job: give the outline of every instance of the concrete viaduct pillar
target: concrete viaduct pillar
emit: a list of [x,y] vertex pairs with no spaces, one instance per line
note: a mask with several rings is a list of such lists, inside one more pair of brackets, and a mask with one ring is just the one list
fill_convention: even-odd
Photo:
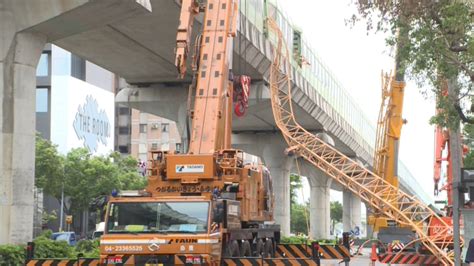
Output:
[[32,239],[33,231],[34,196],[33,198],[35,157],[35,112],[36,66],[46,41],[45,37],[39,34],[29,33],[18,33],[17,16],[21,16],[0,3],[0,110],[0,244],[13,243],[24,243]]
[[350,191],[348,190],[344,190],[343,193],[343,232],[349,232],[357,227],[361,230],[361,199]]
[[149,13],[152,9],[149,0],[106,0],[100,1],[78,0],[45,0],[39,1],[17,0],[0,0],[0,244],[11,243],[24,243],[31,240],[33,235],[33,212],[34,200],[33,196],[35,157],[35,130],[36,66],[46,41],[52,42],[134,15]]
[[310,237],[314,239],[328,239],[330,236],[330,191],[332,180],[331,178],[327,176],[321,171],[314,166],[300,159],[298,160],[301,175],[307,177],[310,188]]
[[270,170],[273,182],[273,189],[275,197],[275,205],[274,215],[276,223],[280,224],[282,236],[289,236],[290,232],[290,172],[295,158],[286,155],[284,151],[287,146],[286,143],[280,133],[264,132],[266,133],[244,133],[234,134],[232,139],[234,147],[245,151],[246,152],[260,157],[264,163]]

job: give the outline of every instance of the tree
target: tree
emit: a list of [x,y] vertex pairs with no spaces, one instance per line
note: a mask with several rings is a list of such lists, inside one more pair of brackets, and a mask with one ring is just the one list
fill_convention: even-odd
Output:
[[144,188],[146,184],[146,179],[139,175],[136,165],[137,161],[131,157],[121,158],[119,154],[113,153],[108,156],[91,156],[86,148],[79,148],[71,150],[66,156],[65,165],[65,194],[71,197],[71,211],[80,211],[87,210],[92,200],[102,195],[109,195],[113,189],[124,189],[131,190]]
[[474,140],[474,125],[470,124],[468,124],[464,126],[463,131],[464,139],[467,139],[467,144],[469,148],[469,151],[464,158],[463,162],[463,166],[467,168],[474,168]]
[[291,214],[290,227],[290,231],[294,233],[303,233],[307,235],[308,234],[309,226],[309,222],[307,223],[308,208],[309,202],[304,203],[306,204],[300,204],[296,203],[291,205]]
[[61,196],[62,187],[64,183],[64,195],[70,198],[71,202],[71,207],[65,211],[68,213],[80,213],[87,210],[94,211],[101,208],[105,202],[104,197],[110,194],[113,189],[124,190],[137,190],[145,188],[147,180],[138,173],[136,160],[130,156],[122,157],[119,153],[114,152],[106,156],[93,156],[84,148],[73,149],[65,156],[58,153],[57,146],[53,144],[49,141],[37,136],[36,141],[36,151],[35,174],[36,186],[43,189],[45,193],[54,197],[59,200]]
[[298,192],[297,191],[302,188],[302,183],[301,176],[300,176],[296,174],[290,174],[290,203],[291,205],[296,204],[297,196]]
[[64,165],[64,158],[59,154],[57,150],[57,146],[53,144],[49,141],[44,139],[38,134],[36,137],[36,142],[35,153],[36,157],[35,162],[35,183],[36,187],[43,189],[43,192],[52,196],[58,199],[61,195],[61,190],[62,182],[64,175],[63,169]]
[[[359,0],[354,3],[358,9],[358,13],[349,20],[354,23],[362,18],[367,21],[367,29],[391,33],[386,42],[392,46],[400,47],[400,57],[406,62],[407,74],[421,84],[428,82],[435,94],[439,99],[438,106],[442,111],[432,119],[433,123],[452,128],[457,128],[460,120],[466,122],[473,123],[474,119],[469,118],[462,110],[461,100],[467,96],[473,87],[474,77],[474,55],[473,24],[474,10],[472,1],[446,0],[433,1],[429,0],[416,1],[412,0],[392,1],[388,0],[374,1]],[[451,80],[455,82],[459,91],[459,97],[448,99],[441,84],[445,80]],[[406,33],[407,38],[401,40],[397,38],[397,32]],[[402,47],[396,44],[403,40]]]
[[302,180],[300,175],[294,174],[290,174],[290,231],[296,233],[301,233],[308,234],[308,226],[307,219],[308,211],[307,211],[309,203],[303,204],[299,204],[297,201],[298,190],[302,188]]
[[330,215],[332,230],[334,230],[335,226],[335,224],[342,221],[343,211],[342,204],[338,201],[331,201],[330,204]]

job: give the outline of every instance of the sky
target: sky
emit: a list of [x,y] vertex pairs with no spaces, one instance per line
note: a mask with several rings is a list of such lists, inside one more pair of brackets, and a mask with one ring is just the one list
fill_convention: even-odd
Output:
[[[360,22],[353,27],[346,25],[345,20],[357,11],[351,0],[328,1],[324,0],[279,0],[280,9],[286,12],[292,23],[302,29],[304,37],[322,60],[331,70],[344,87],[352,96],[367,116],[375,126],[379,111],[381,98],[381,85],[380,74],[382,69],[387,72],[393,70],[394,65],[393,52],[390,47],[386,46],[384,35],[371,32],[367,34],[365,22]],[[435,105],[433,96],[423,96],[421,92],[427,90],[418,87],[414,81],[408,81],[405,90],[403,116],[408,122],[402,129],[402,134],[400,142],[400,158],[425,191],[431,196],[433,191],[434,126],[429,125],[429,118],[434,115]],[[331,192],[331,200],[342,200],[341,193]],[[309,189],[304,194],[308,199]]]

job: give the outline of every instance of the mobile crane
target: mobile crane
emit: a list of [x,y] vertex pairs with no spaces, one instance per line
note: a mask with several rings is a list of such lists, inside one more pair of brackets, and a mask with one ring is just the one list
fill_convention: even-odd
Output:
[[280,236],[280,227],[273,222],[274,202],[272,188],[272,180],[268,170],[263,165],[246,162],[247,155],[243,151],[231,149],[231,127],[234,83],[231,71],[232,37],[236,35],[237,11],[237,0],[208,0],[204,6],[195,0],[183,0],[181,10],[176,45],[176,65],[180,79],[186,75],[187,60],[191,44],[191,34],[195,15],[204,10],[202,34],[196,44],[193,67],[195,71],[193,84],[194,104],[190,113],[192,121],[191,135],[188,154],[152,151],[148,172],[148,184],[145,190],[131,195],[122,194],[111,198],[108,204],[105,222],[105,232],[101,239],[101,262],[105,264],[158,264],[173,265],[196,264],[219,265],[223,257],[273,256]]
[[[402,117],[404,94],[405,82],[397,80],[389,74],[382,74],[382,98],[378,121],[374,154],[374,173],[382,177],[389,183],[398,189],[399,188],[398,165],[399,144],[402,126],[406,122]],[[400,236],[402,230],[398,230],[399,226],[394,220],[380,215],[380,213],[371,213],[368,220],[368,225],[372,227],[374,233],[379,233],[385,239],[381,242],[392,242],[393,240],[400,241],[400,239],[391,239],[403,237],[402,242],[409,242],[411,231],[409,227],[406,233],[402,233],[407,237]],[[392,200],[389,195],[384,195],[388,201]]]

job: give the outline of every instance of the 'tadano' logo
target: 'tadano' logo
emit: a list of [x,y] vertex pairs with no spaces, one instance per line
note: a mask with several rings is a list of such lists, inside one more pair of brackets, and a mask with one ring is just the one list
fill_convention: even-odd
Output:
[[97,147],[99,142],[103,144],[103,145],[107,145],[107,140],[111,134],[111,127],[105,110],[100,110],[97,102],[91,95],[87,95],[85,105],[79,106],[73,124],[76,134],[78,138],[84,140],[84,146],[90,151],[97,151]]

